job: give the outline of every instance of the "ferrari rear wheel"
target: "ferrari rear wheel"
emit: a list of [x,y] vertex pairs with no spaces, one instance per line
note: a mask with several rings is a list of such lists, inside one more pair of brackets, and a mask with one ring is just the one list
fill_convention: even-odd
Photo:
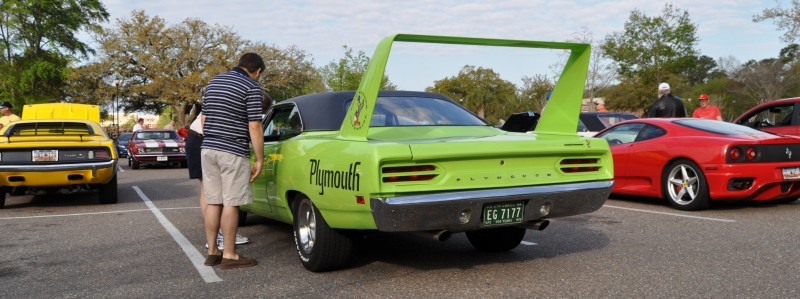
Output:
[[306,195],[299,194],[294,203],[294,219],[293,223],[294,237],[298,254],[304,267],[311,271],[316,272],[331,270],[342,266],[346,263],[350,256],[353,248],[353,240],[341,232],[335,229],[331,229],[313,203]]
[[693,211],[707,209],[710,205],[710,201],[707,181],[704,175],[698,166],[692,161],[685,159],[680,159],[670,164],[664,171],[662,178],[662,196],[667,199],[674,208],[681,210]]
[[518,227],[503,227],[499,228],[487,229],[466,232],[466,236],[475,249],[485,252],[498,252],[507,251],[515,248],[520,244],[524,237],[527,230],[526,228]]

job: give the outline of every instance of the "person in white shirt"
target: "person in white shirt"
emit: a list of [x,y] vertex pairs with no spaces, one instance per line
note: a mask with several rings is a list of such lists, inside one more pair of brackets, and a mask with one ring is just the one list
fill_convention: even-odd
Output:
[[135,132],[142,130],[143,130],[144,119],[143,118],[139,118],[137,124],[133,127],[132,131]]

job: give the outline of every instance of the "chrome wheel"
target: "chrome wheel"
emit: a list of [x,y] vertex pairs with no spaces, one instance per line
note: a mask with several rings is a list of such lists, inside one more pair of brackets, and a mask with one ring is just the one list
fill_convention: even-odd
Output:
[[681,164],[671,170],[668,181],[669,194],[673,201],[678,204],[683,205],[689,204],[697,198],[699,190],[699,182],[698,175],[691,166]]
[[710,207],[710,200],[708,184],[704,175],[699,166],[690,160],[686,159],[681,159],[672,163],[664,169],[662,180],[662,196],[669,201],[671,205],[677,209],[684,210],[701,210]]
[[330,270],[343,266],[349,258],[352,252],[353,242],[350,237],[335,229],[332,229],[327,223],[320,211],[308,197],[302,194],[298,194],[293,204],[293,208],[294,218],[293,223],[294,239],[298,255],[303,266],[309,270],[316,272]]
[[310,201],[304,199],[299,205],[297,213],[297,229],[299,245],[306,254],[310,254],[313,250],[315,242],[316,226],[316,218],[315,211]]

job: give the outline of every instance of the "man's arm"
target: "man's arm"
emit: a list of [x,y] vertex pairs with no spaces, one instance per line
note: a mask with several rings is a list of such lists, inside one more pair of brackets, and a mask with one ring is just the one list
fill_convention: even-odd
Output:
[[255,162],[251,169],[251,174],[250,181],[251,183],[256,180],[261,171],[262,166],[264,161],[264,150],[263,131],[261,121],[249,121],[249,129],[250,137],[253,148],[253,153],[255,156]]

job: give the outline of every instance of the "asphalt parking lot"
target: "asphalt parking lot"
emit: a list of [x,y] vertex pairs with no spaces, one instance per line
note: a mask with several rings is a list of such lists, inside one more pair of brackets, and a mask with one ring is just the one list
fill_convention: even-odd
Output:
[[123,158],[119,178],[120,203],[100,206],[94,193],[7,197],[6,208],[0,211],[0,298],[148,297],[264,297],[351,298],[390,297],[466,298],[481,297],[538,298],[652,297],[739,298],[798,298],[800,265],[797,249],[800,203],[779,205],[752,203],[724,204],[702,212],[673,211],[664,201],[632,199],[611,199],[599,211],[583,216],[554,219],[545,231],[529,231],[522,245],[510,252],[487,254],[474,251],[462,233],[440,242],[404,234],[369,233],[359,240],[356,255],[349,268],[327,273],[310,273],[301,266],[295,253],[290,226],[251,215],[239,232],[251,238],[251,243],[240,246],[240,254],[258,259],[257,267],[229,270],[202,266],[205,254],[196,183],[187,179],[186,169],[168,168],[130,170]]

